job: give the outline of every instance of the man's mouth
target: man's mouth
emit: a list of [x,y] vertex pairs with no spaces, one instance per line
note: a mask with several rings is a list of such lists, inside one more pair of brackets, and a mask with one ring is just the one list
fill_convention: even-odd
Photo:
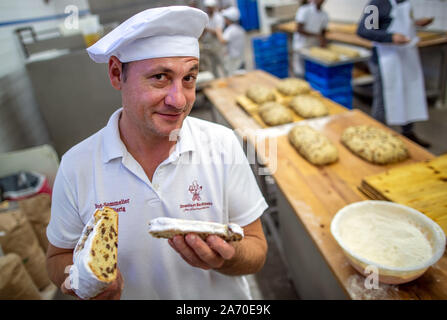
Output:
[[170,120],[171,121],[179,119],[182,114],[183,113],[163,113],[157,112],[157,114],[161,117],[166,120]]

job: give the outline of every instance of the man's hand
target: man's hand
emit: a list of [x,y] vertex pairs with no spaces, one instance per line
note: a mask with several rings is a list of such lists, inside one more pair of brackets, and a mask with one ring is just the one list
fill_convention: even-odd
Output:
[[434,21],[434,18],[432,17],[430,18],[422,18],[415,21],[415,24],[420,27],[424,27],[430,24]]
[[320,35],[319,37],[320,47],[325,48],[327,47],[327,40],[325,36],[324,35]]
[[409,42],[410,40],[409,38],[402,34],[396,33],[394,35],[393,33],[392,39],[394,44],[405,44]]
[[[91,298],[91,300],[119,300],[121,296],[122,291],[124,287],[124,280],[118,268],[117,272],[117,276],[116,280],[111,283],[106,289],[95,297]],[[80,299],[75,293],[72,289],[70,285],[69,277],[67,277],[61,286],[61,290],[63,294],[71,295]]]
[[200,237],[193,233],[191,233],[184,236],[176,236],[168,240],[171,247],[191,266],[201,268],[205,270],[221,268],[226,260],[230,260],[235,254],[235,248],[231,245],[219,237],[211,234],[204,242]]

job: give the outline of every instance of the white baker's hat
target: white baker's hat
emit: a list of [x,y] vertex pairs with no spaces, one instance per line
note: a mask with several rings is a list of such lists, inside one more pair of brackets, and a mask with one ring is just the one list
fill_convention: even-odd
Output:
[[171,6],[149,9],[141,12],[133,16],[125,21],[87,49],[87,51],[91,59],[98,63],[107,63],[111,56],[115,56],[122,62],[127,62],[154,58],[182,56],[190,56],[199,58],[199,45],[198,40],[208,22],[208,15],[201,10],[186,6]]
[[221,12],[222,16],[223,16],[234,22],[239,20],[240,18],[240,14],[239,9],[233,6],[226,9],[225,9]]

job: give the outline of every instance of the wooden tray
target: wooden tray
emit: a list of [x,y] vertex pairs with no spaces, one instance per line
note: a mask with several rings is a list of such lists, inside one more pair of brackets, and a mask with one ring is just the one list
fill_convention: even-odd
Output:
[[[240,95],[236,97],[237,104],[244,110],[263,128],[267,128],[271,127],[264,122],[262,118],[258,113],[259,105],[255,103],[250,99],[244,95]],[[318,97],[329,109],[329,115],[339,114],[340,113],[349,111],[349,110],[336,104],[321,96],[321,94],[317,91],[311,91],[311,95]],[[287,106],[293,98],[293,96],[286,96],[279,93],[275,88],[276,101],[286,106]],[[306,119],[293,112],[293,122],[301,121]]]
[[429,161],[425,161],[396,168],[394,168],[382,173],[364,178],[359,189],[369,197],[378,200],[387,200],[406,205],[412,207],[425,214],[439,224],[447,235],[447,154]]

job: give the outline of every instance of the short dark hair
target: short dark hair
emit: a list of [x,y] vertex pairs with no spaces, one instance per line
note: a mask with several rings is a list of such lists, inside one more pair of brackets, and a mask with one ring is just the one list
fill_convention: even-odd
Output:
[[125,82],[127,78],[127,72],[128,66],[128,62],[124,62],[123,61],[122,66],[123,82]]

